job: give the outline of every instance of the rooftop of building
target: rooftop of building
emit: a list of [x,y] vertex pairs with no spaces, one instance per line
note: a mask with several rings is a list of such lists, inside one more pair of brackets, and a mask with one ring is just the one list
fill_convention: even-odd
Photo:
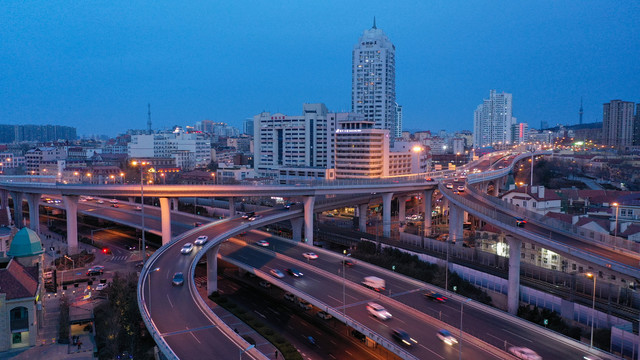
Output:
[[42,243],[38,235],[33,230],[26,228],[21,228],[15,235],[12,241],[7,255],[13,257],[25,257],[37,255],[44,253],[44,250],[42,246]]
[[38,266],[26,267],[13,258],[4,269],[0,269],[0,292],[6,294],[6,299],[8,300],[33,297],[36,295],[38,287]]

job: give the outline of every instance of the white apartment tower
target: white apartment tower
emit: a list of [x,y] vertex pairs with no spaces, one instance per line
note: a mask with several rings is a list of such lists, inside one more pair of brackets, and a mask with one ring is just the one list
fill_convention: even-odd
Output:
[[620,100],[613,100],[608,103],[603,104],[603,143],[614,147],[618,149],[624,149],[631,146],[633,142],[634,103]]
[[303,104],[303,116],[289,116],[279,113],[273,114],[265,112],[254,116],[254,168],[260,176],[276,177],[280,168],[317,168],[330,169],[334,167],[334,137],[337,119],[341,114],[329,112],[324,104]]
[[387,129],[394,137],[401,137],[402,133],[401,123],[398,116],[398,106],[396,102],[395,81],[395,47],[382,30],[377,28],[374,17],[373,27],[364,31],[358,42],[354,47],[352,55],[352,112],[364,115],[364,119],[373,122],[376,129]]
[[512,94],[508,93],[498,93],[494,90],[490,90],[490,95],[489,99],[484,99],[483,103],[474,111],[474,130],[473,139],[474,147],[479,148],[493,145],[499,143],[503,144],[510,143],[512,138],[512,127],[517,120],[512,116]]

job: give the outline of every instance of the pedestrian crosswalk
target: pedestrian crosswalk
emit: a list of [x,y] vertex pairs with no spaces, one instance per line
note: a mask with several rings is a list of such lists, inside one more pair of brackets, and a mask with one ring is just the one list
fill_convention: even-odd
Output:
[[132,255],[122,255],[118,256],[112,256],[111,259],[110,259],[106,261],[115,262],[124,262],[128,260],[128,258]]

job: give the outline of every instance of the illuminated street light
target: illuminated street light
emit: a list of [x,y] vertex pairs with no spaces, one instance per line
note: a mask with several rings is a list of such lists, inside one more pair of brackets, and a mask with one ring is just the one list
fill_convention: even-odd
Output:
[[131,166],[139,166],[140,170],[140,175],[141,197],[141,225],[142,231],[140,251],[142,259],[142,263],[144,264],[146,260],[146,253],[145,230],[145,217],[144,194],[144,183],[143,170],[144,166],[148,165],[150,162],[140,161],[133,161]]
[[617,237],[618,220],[619,208],[619,203],[616,202],[612,203],[612,207],[613,205],[616,209],[615,225],[614,230],[614,237]]
[[591,326],[590,347],[593,348],[593,337],[594,331],[595,311],[595,303],[596,283],[596,275],[590,272],[585,274],[588,278],[593,278],[593,287],[592,308],[592,313]]

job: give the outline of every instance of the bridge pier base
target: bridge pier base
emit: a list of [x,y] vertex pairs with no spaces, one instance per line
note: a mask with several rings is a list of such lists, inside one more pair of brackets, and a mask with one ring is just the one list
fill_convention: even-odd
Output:
[[171,221],[170,210],[169,199],[165,197],[159,198],[160,202],[161,214],[162,241],[162,246],[170,242],[172,237],[171,230]]
[[235,206],[235,198],[233,197],[229,197],[228,203],[229,205],[229,217],[233,217],[236,213]]
[[9,206],[8,201],[9,192],[5,190],[0,190],[0,202],[2,210],[5,211],[8,207]]
[[358,205],[359,221],[359,231],[362,232],[366,232],[367,221],[368,211],[368,203],[364,204],[362,204]]
[[68,254],[74,254],[78,253],[78,247],[77,224],[77,214],[78,196],[63,195],[63,199],[65,206],[66,215],[67,231],[67,242]]
[[305,239],[303,241],[313,245],[313,218],[314,210],[315,196],[303,196],[304,210],[304,223],[305,229],[304,233]]
[[23,197],[23,193],[19,192],[11,192],[11,196],[13,200],[14,214],[14,225],[19,229],[23,227],[23,202],[22,204]]
[[39,217],[39,208],[40,194],[26,193],[25,196],[26,197],[29,210],[29,228],[39,234],[40,230]]
[[508,312],[516,316],[519,305],[520,270],[521,250],[522,243],[521,239],[511,236],[507,236],[509,247],[509,263],[508,286]]
[[214,292],[218,290],[217,285],[217,257],[219,250],[220,245],[216,245],[216,246],[209,250],[206,255],[207,267],[207,294],[210,295]]
[[304,223],[304,219],[302,218],[294,218],[290,220],[292,228],[292,239],[299,242],[302,241],[302,228]]
[[462,247],[463,243],[463,216],[464,210],[454,204],[450,204],[449,209],[449,240],[455,243],[455,247],[456,246]]
[[432,221],[432,200],[433,190],[427,190],[422,193],[423,199],[423,211],[424,215],[423,224],[423,228],[424,236],[428,236],[431,235]]
[[409,198],[410,197],[404,196],[400,196],[402,197],[398,197],[398,220],[402,223],[406,222],[406,203]]
[[383,207],[383,237],[389,238],[391,235],[391,201],[393,197],[393,193],[382,193]]

